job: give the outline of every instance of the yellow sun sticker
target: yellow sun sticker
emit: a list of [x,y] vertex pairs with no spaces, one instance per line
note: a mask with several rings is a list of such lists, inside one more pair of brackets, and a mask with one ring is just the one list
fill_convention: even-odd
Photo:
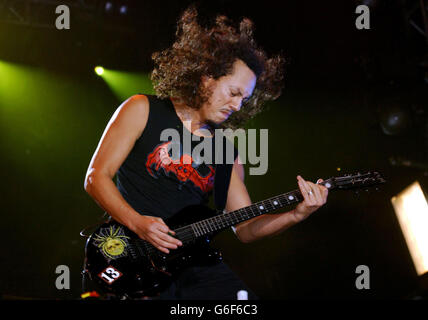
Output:
[[94,235],[94,240],[96,244],[101,250],[104,256],[113,259],[115,259],[121,256],[125,256],[127,254],[125,249],[128,244],[126,239],[129,239],[129,237],[124,235],[124,232],[122,227],[111,226],[108,228],[101,229],[99,233]]

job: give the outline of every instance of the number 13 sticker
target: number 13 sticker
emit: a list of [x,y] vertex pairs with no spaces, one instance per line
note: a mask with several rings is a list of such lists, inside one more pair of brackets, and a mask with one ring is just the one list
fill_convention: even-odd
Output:
[[122,273],[113,267],[111,266],[109,266],[101,272],[98,276],[109,284],[111,284],[115,281],[122,276]]

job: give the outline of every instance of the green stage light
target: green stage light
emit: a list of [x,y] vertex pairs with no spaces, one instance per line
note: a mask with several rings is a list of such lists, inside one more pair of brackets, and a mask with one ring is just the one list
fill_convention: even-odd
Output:
[[[83,138],[76,138],[77,132],[81,132],[79,128],[87,127],[81,122],[93,117],[84,107],[91,93],[86,90],[85,82],[81,82],[73,79],[68,76],[52,73],[41,68],[0,61],[0,138],[3,150],[8,152],[2,152],[0,164],[13,163],[16,168],[25,172],[29,180],[33,178],[43,182],[55,165],[50,159],[51,150],[55,150],[55,156],[61,158],[69,158],[67,154],[71,149],[66,149],[62,145],[69,145],[71,140]],[[84,116],[80,119],[82,112],[86,112]]]
[[128,98],[133,95],[140,93],[147,94],[155,94],[152,83],[150,79],[150,74],[117,70],[106,69],[102,77],[102,78],[119,100],[124,100]]
[[104,72],[104,68],[100,66],[98,66],[94,68],[95,71],[97,75],[101,76]]

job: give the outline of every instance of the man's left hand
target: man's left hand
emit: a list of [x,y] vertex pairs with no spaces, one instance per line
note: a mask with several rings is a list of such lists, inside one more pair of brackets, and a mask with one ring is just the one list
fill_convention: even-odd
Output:
[[304,201],[303,201],[297,205],[293,212],[297,222],[299,222],[307,218],[307,217],[326,203],[328,194],[328,189],[324,186],[320,184],[323,180],[319,178],[316,184],[309,181],[306,181],[299,175],[297,179],[300,191],[304,198]]

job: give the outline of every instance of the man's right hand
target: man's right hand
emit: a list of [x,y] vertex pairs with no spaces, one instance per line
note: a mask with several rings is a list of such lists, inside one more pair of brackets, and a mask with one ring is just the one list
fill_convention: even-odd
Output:
[[130,230],[137,234],[140,238],[149,242],[155,247],[161,251],[165,253],[169,253],[169,249],[176,249],[183,244],[182,242],[168,234],[175,235],[175,232],[170,229],[164,222],[161,218],[152,216],[146,216],[142,215],[137,217],[130,228]]

